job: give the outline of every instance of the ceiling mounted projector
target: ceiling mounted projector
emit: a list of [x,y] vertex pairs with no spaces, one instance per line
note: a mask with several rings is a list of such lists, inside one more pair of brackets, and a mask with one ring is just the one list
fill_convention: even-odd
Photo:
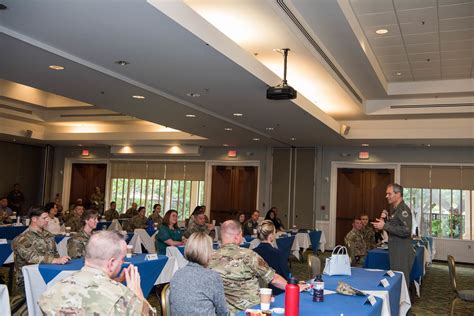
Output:
[[287,60],[289,48],[282,49],[284,57],[284,73],[283,82],[279,85],[267,88],[266,97],[271,100],[284,100],[295,99],[297,96],[297,91],[293,88],[287,84],[286,76],[287,74]]

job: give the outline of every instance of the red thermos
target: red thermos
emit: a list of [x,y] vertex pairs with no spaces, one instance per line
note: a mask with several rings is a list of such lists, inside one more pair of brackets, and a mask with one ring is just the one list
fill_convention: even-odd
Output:
[[298,316],[299,314],[299,296],[300,294],[299,289],[298,282],[293,276],[287,284],[285,290],[285,316]]

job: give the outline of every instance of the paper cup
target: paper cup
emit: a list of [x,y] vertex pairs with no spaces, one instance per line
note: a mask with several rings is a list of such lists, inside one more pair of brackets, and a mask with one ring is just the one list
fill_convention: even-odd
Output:
[[133,245],[127,245],[127,252],[126,257],[128,258],[132,258],[133,252]]
[[270,310],[270,306],[272,293],[272,289],[268,288],[260,288],[260,307],[262,311],[265,311]]

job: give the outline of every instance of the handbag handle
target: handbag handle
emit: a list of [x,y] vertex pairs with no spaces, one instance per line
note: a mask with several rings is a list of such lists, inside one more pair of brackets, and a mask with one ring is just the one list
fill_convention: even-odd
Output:
[[337,255],[344,254],[348,254],[347,248],[346,247],[341,245],[337,245],[333,250],[332,255],[336,254]]

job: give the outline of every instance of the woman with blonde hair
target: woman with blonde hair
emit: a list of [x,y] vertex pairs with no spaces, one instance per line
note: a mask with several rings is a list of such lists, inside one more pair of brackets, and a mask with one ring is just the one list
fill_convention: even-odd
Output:
[[[276,231],[275,226],[271,220],[264,220],[258,228],[257,231],[257,236],[261,243],[253,250],[257,253],[267,262],[270,267],[274,269],[276,273],[280,275],[287,280],[289,279],[290,272],[288,267],[288,263],[285,256],[282,251],[278,249],[273,247],[272,244],[275,240],[276,236]],[[273,289],[274,296],[283,293],[284,291],[280,289],[275,287],[270,284],[269,287]]]
[[170,282],[170,298],[171,314],[175,316],[186,315],[192,315],[199,311],[199,315],[230,315],[226,304],[223,285],[220,275],[216,272],[207,268],[213,251],[211,237],[204,232],[195,232],[188,239],[183,256],[190,262],[176,273],[175,273]]

